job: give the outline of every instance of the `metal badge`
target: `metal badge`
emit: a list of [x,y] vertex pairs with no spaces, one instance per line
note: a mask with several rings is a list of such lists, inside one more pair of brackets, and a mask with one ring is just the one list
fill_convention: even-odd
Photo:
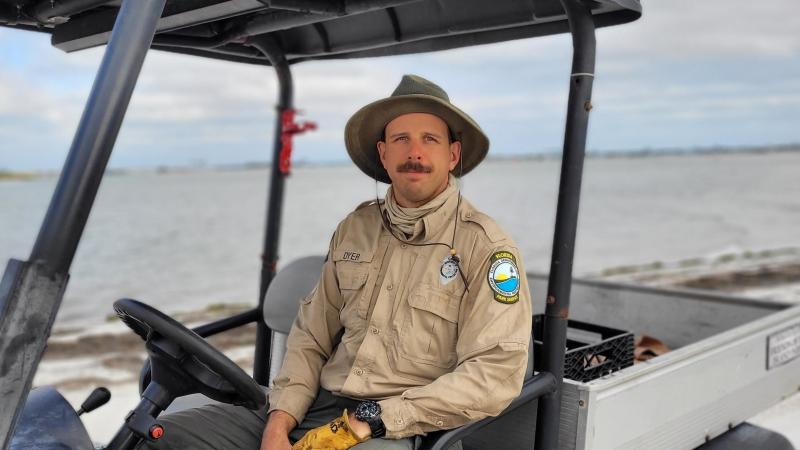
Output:
[[458,273],[459,268],[458,264],[455,258],[451,255],[447,255],[449,256],[445,257],[440,267],[440,284],[443,286],[447,284],[455,278]]

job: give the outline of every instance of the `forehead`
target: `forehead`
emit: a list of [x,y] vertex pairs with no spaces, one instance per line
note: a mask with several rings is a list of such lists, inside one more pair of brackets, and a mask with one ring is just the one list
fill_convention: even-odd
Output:
[[444,120],[434,114],[426,113],[409,113],[398,116],[386,124],[386,134],[409,132],[436,132],[443,135],[447,135],[448,127]]

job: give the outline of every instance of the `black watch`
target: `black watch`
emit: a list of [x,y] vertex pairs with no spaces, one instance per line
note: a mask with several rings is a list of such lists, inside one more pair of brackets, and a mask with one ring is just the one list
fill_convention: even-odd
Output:
[[380,405],[376,402],[372,400],[366,400],[359,403],[354,413],[355,418],[368,424],[371,430],[371,438],[380,438],[384,436],[386,431],[385,427],[380,415],[382,411]]

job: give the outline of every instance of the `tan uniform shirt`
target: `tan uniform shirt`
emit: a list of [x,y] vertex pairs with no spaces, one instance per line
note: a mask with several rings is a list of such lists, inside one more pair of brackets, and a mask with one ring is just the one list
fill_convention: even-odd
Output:
[[424,231],[406,244],[393,236],[382,224],[376,204],[360,207],[338,225],[318,285],[303,302],[287,341],[287,353],[270,395],[270,410],[281,409],[301,423],[320,386],[342,397],[380,400],[387,438],[400,438],[459,426],[501,412],[520,391],[527,363],[532,311],[528,285],[516,245],[492,219],[476,210],[462,198],[454,241],[464,279],[446,261],[453,236],[457,198],[456,194],[439,209],[423,217]]

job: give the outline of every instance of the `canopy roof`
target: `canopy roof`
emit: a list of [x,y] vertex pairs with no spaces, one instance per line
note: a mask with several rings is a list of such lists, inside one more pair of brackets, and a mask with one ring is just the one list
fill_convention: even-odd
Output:
[[[565,13],[559,0],[362,0],[167,0],[152,47],[157,49],[249,63],[269,65],[267,58],[252,45],[268,36],[273,36],[290,63],[316,59],[371,57],[434,51],[565,32],[569,31]],[[53,46],[69,52],[107,44],[121,0],[0,0],[0,25],[51,33]],[[588,1],[597,26],[609,26],[636,20],[641,14],[640,0],[600,0]]]

